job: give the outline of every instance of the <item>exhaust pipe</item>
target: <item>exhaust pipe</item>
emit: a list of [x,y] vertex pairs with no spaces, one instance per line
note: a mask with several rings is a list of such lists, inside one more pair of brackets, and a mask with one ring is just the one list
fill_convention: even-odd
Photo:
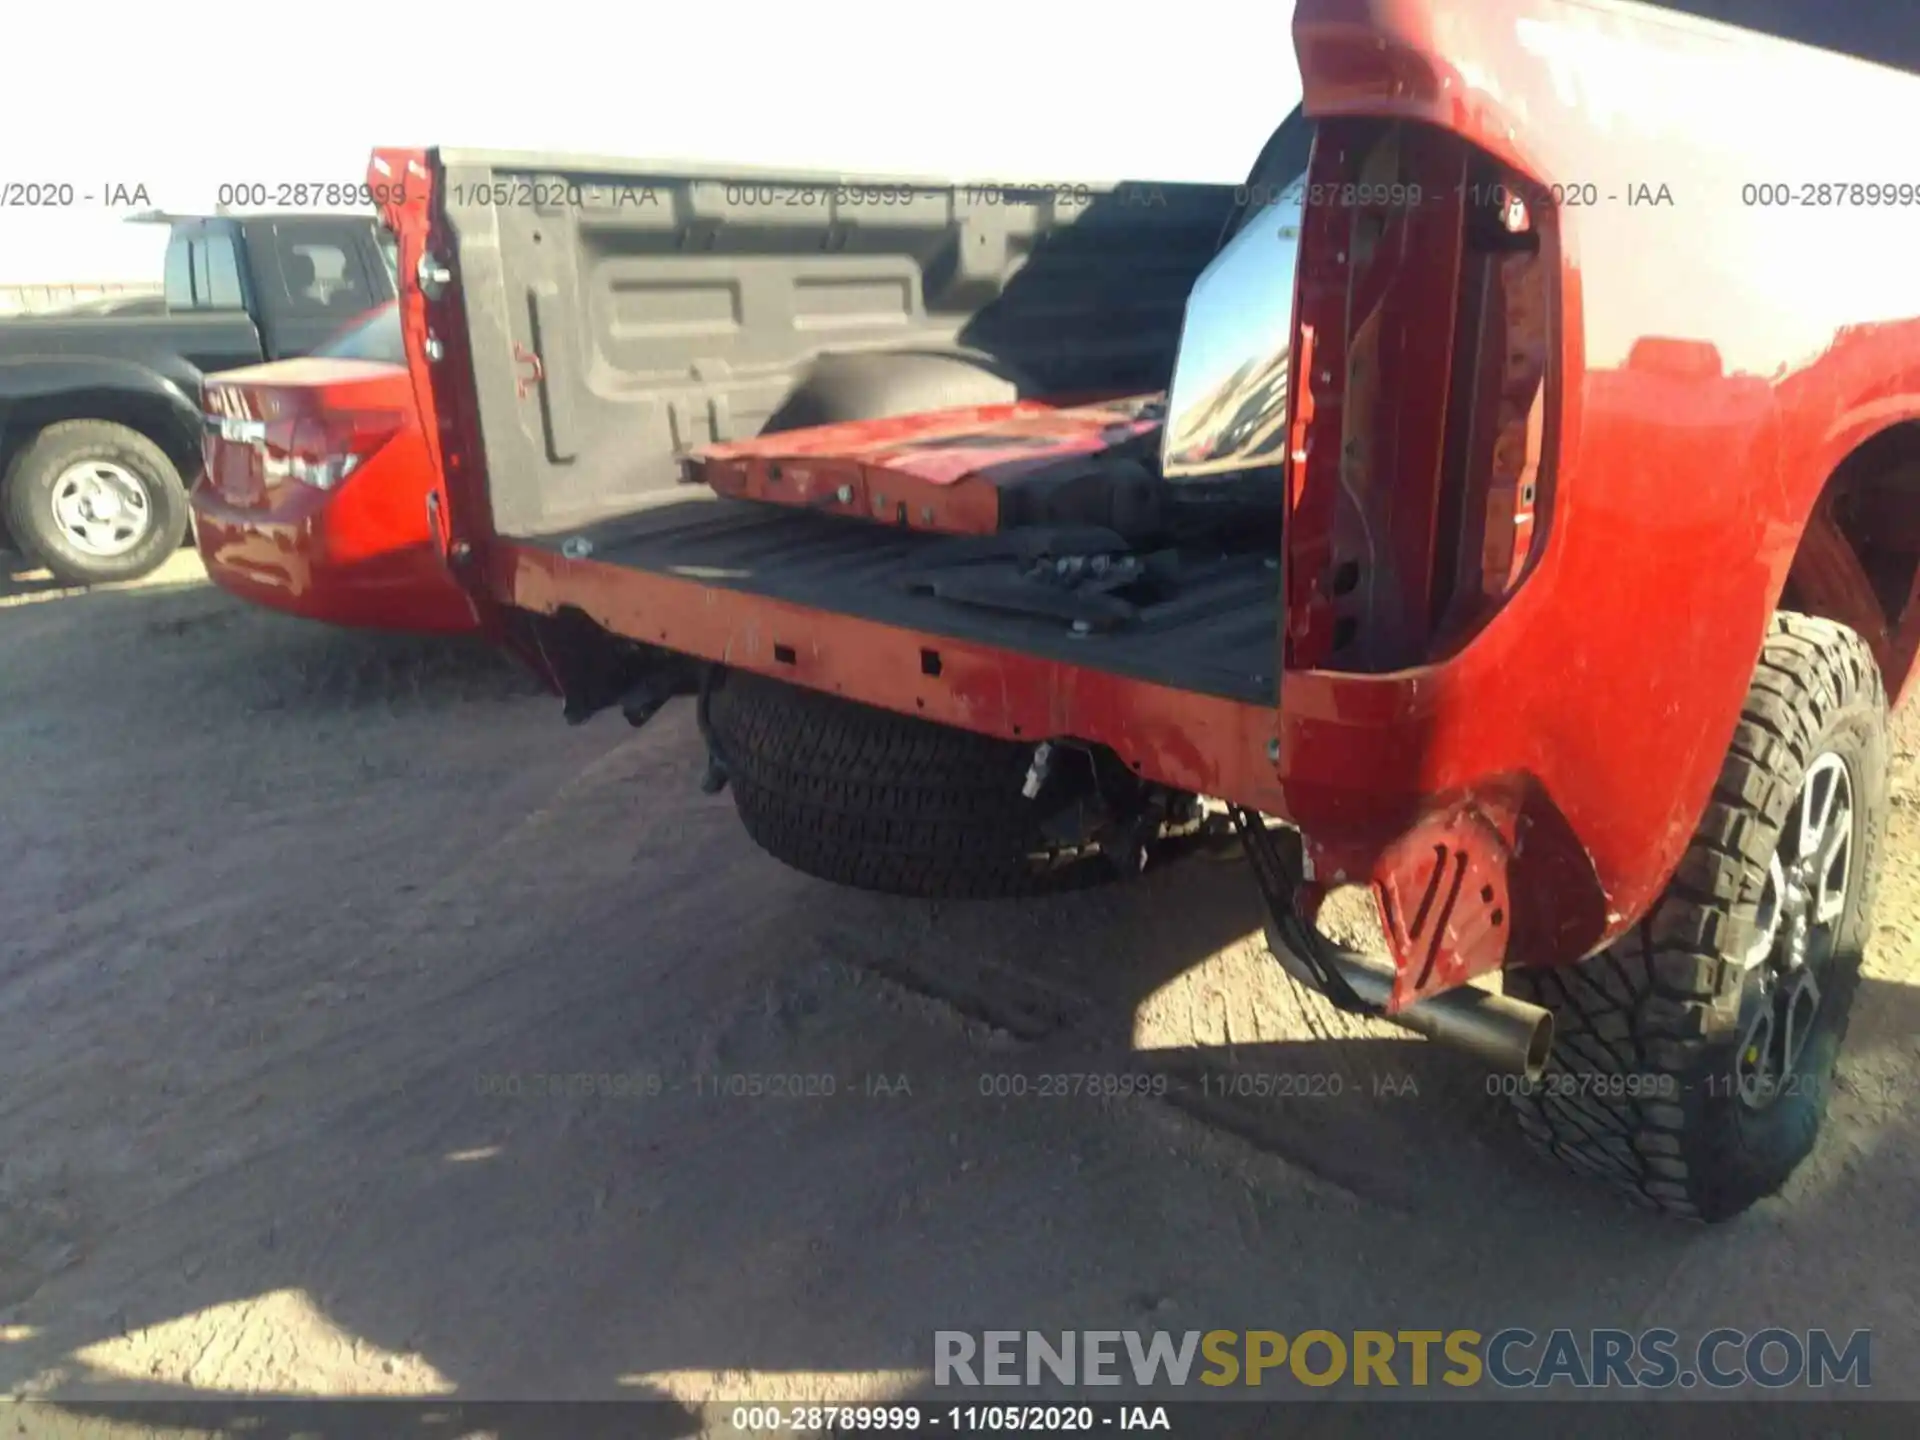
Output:
[[[1540,1079],[1552,1047],[1554,1032],[1552,1013],[1540,1006],[1465,984],[1418,1001],[1400,1012],[1379,1014],[1381,1019],[1475,1057],[1494,1070],[1523,1075],[1529,1082]],[[1361,1000],[1384,1011],[1392,991],[1395,972],[1390,963],[1327,944],[1319,957],[1336,968]],[[1269,928],[1267,938],[1270,951],[1289,973],[1311,987],[1320,988],[1310,972]]]

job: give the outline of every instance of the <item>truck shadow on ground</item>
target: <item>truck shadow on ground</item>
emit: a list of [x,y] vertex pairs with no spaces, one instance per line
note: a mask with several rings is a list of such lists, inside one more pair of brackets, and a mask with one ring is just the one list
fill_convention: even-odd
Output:
[[1087,1087],[1148,1093],[1367,1202],[1404,1212],[1431,1201],[1443,1180],[1417,1164],[1427,1149],[1506,1144],[1500,1076],[1386,1023],[1346,1016],[1285,973],[1264,948],[1262,903],[1237,846],[1195,847],[1133,883],[1092,889],[1026,908],[1022,952],[1006,955],[1006,918],[999,906],[928,906],[929,932],[910,950],[864,954],[860,933],[873,931],[884,900],[848,895],[829,921],[845,952],[889,979],[922,991],[1023,1042],[1018,1061],[983,1089],[982,1099],[1069,1099]]
[[[1861,1176],[1912,1164],[1911,1120],[1876,1111],[1832,1143],[1778,1211],[1711,1232],[1647,1219],[1532,1159],[1514,1139],[1483,1071],[1396,1031],[1344,1021],[1259,953],[1259,902],[1239,860],[1195,855],[1128,883],[1029,904],[930,905],[850,893],[791,874],[750,849],[725,798],[697,794],[698,742],[683,706],[634,736],[612,721],[575,733],[506,679],[478,686],[505,703],[463,708],[467,683],[429,684],[419,713],[383,688],[392,643],[164,595],[86,600],[86,623],[180,625],[132,641],[155,685],[143,719],[203,724],[144,803],[183,817],[163,856],[136,835],[114,865],[152,906],[134,936],[72,918],[0,941],[0,1016],[21,1064],[0,1111],[0,1252],[45,1262],[1,1298],[0,1383],[63,1370],[48,1390],[73,1414],[273,1435],[402,1432],[393,1415],[283,1410],[231,1392],[307,1369],[311,1385],[449,1391],[458,1403],[504,1396],[684,1397],[690,1374],[756,1373],[726,1395],[819,1378],[875,1396],[951,1400],[926,1380],[936,1328],[1385,1328],[1416,1314],[1437,1325],[1667,1323],[1676,1270],[1699,1265],[1738,1275],[1792,1214],[1858,1209]],[[211,803],[193,743],[214,754],[243,744],[353,802],[323,828],[272,789]],[[501,1409],[484,1422],[499,1434],[695,1434],[702,1418],[681,1402],[647,1412]],[[356,778],[301,675],[360,674],[361,745],[429,757],[371,788]],[[1920,1029],[1920,996],[1871,980],[1859,1001],[1866,1074]],[[117,716],[103,706],[80,734],[104,805],[122,765]],[[833,1077],[832,1094],[734,1092],[732,1077]],[[57,706],[127,671],[123,656],[33,694]],[[538,1099],[491,1082],[561,1074],[590,1081]],[[464,1433],[444,1407],[399,1413],[418,1434]],[[1117,1076],[1166,1077],[1168,1094],[1111,1094]],[[236,706],[265,673],[284,707]],[[245,860],[242,880],[224,878],[225,843]]]

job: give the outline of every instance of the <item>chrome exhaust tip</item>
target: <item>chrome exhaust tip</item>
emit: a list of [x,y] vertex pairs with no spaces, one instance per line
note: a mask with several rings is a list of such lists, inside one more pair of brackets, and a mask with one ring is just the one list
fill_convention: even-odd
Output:
[[[1522,1075],[1531,1083],[1540,1079],[1552,1049],[1554,1030],[1552,1013],[1545,1008],[1467,983],[1418,1002],[1397,1013],[1381,1013],[1378,1018],[1474,1057],[1494,1071]],[[1390,962],[1345,950],[1328,943],[1318,958],[1336,968],[1359,999],[1383,1010],[1391,994],[1395,972]],[[1288,973],[1315,990],[1320,989],[1309,968],[1267,928],[1268,949]]]

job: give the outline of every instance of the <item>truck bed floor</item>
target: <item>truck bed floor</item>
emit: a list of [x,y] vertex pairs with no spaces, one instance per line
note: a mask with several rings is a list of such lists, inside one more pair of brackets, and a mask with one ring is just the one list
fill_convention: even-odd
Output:
[[[1278,645],[1278,573],[1262,555],[1183,556],[1178,598],[1142,609],[1139,621],[1116,631],[1075,637],[1064,621],[980,608],[905,590],[900,583],[944,537],[851,520],[723,499],[707,494],[669,499],[642,513],[573,533],[590,542],[593,561],[707,584],[907,629],[1013,650],[1185,690],[1252,703],[1273,703]],[[521,542],[559,551],[562,535]]]

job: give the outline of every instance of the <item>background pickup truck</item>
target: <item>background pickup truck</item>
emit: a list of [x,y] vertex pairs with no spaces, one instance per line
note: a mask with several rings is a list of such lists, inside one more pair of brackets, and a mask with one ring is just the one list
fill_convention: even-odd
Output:
[[[980,204],[969,190],[851,178],[664,175],[642,163],[440,153],[377,158],[428,181],[399,208],[403,330],[427,434],[440,449],[444,550],[498,635],[549,677],[575,720],[613,705],[641,724],[673,694],[696,693],[710,766],[759,845],[799,870],[868,888],[942,897],[1030,893],[1092,850],[1129,872],[1153,834],[1224,802],[1269,909],[1275,959],[1334,1003],[1462,1047],[1506,1070],[1523,1131],[1544,1150],[1673,1215],[1725,1220],[1778,1188],[1814,1145],[1856,986],[1888,804],[1888,701],[1911,688],[1920,635],[1920,204],[1897,115],[1920,114],[1920,78],[1626,0],[1300,0],[1293,24],[1305,93],[1236,194],[1131,189]],[[1387,954],[1341,950],[1313,925],[1327,888],[1355,882],[1374,894]],[[901,340],[960,385],[917,392]],[[763,414],[808,428],[752,436]]]
[[394,296],[392,261],[371,215],[291,215],[246,217],[172,217],[162,302],[93,316],[53,314],[0,321],[0,512],[15,543],[64,581],[83,584],[136,578],[156,568],[181,542],[189,521],[187,486],[201,465],[202,379],[209,372],[307,353],[360,313]]

